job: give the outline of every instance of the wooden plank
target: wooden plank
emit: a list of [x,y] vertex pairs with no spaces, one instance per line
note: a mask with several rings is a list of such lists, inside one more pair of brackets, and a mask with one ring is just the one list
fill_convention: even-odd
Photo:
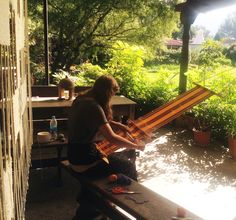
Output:
[[[170,219],[177,215],[177,211],[178,205],[156,193],[144,186],[133,180],[129,188],[131,191],[140,192],[140,194],[128,195],[132,198],[139,200],[139,201],[143,200],[149,201],[142,204],[137,204],[132,200],[126,199],[127,195],[123,194],[119,195],[115,195],[105,190],[108,184],[106,179],[102,179],[93,181],[93,187],[95,187],[103,196],[107,198],[138,219],[146,219],[150,220],[165,219]],[[202,219],[191,212],[187,211],[187,217],[191,218],[195,220]]]
[[[58,97],[32,97],[32,108],[43,108],[60,107],[70,107],[72,103],[73,100],[58,100]],[[129,105],[135,105],[137,104],[133,101],[123,96],[113,96],[111,100],[111,105],[113,106],[117,106],[122,105],[120,106]]]
[[[63,118],[68,117],[68,112],[71,106],[72,102],[71,100],[63,100],[59,101],[57,97],[32,97],[32,101],[33,119],[47,119],[54,115],[58,118]],[[114,116],[119,117],[124,116],[131,119],[134,119],[135,115],[135,107],[136,103],[133,101],[123,96],[114,96],[111,101],[111,103],[113,111]]]

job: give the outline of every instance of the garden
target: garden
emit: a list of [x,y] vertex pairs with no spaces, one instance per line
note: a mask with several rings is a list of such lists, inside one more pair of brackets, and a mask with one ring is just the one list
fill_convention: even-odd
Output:
[[[61,6],[59,0],[49,4],[49,15],[51,15],[51,22],[49,26],[52,30],[50,34],[50,64],[51,68],[50,79],[52,84],[57,85],[59,81],[67,76],[78,86],[91,86],[96,78],[103,74],[110,74],[116,78],[120,86],[120,93],[138,103],[136,110],[136,118],[175,98],[178,94],[179,79],[180,49],[172,50],[165,47],[163,39],[176,33],[180,35],[181,31],[178,27],[178,17],[169,5],[157,1],[155,10],[148,4],[141,7],[138,1],[131,6],[124,3],[110,5],[111,14],[107,14],[105,8],[100,8],[100,12],[96,11],[96,7],[90,8],[85,2],[77,3],[70,1]],[[195,117],[198,127],[211,127],[212,137],[224,141],[230,136],[236,136],[236,84],[235,49],[233,44],[230,48],[225,47],[220,41],[208,38],[202,46],[191,50],[189,68],[186,74],[188,80],[187,90],[193,88],[197,83],[216,93],[212,97],[193,108],[185,114]],[[43,61],[41,54],[43,48],[39,46],[43,39],[39,37],[42,32],[42,24],[36,21],[41,11],[41,7],[33,8],[29,0],[30,29],[31,71],[33,84],[45,84],[45,77]],[[72,31],[66,24],[68,19],[76,25],[78,32]],[[76,13],[76,4],[80,4],[81,14]],[[62,20],[61,13],[71,16]],[[151,16],[155,13],[159,13],[159,18]],[[110,15],[117,24],[112,23]],[[93,9],[96,16],[89,12]],[[123,9],[117,10],[118,5]],[[145,12],[146,18],[142,17]],[[64,26],[58,23],[63,22]],[[134,11],[138,13],[132,15]],[[135,21],[131,26],[131,21]],[[80,37],[81,41],[76,41]],[[140,22],[141,17],[143,22]]]
[[[120,94],[124,95],[138,103],[136,115],[140,116],[165,103],[173,99],[178,95],[179,65],[174,63],[171,58],[168,63],[163,63],[156,59],[155,62],[146,59],[146,52],[143,48],[136,46],[132,46],[126,43],[120,42],[116,42],[113,47],[109,52],[110,59],[103,68],[90,62],[72,66],[70,71],[65,71],[61,70],[53,74],[53,83],[57,85],[59,81],[67,76],[74,81],[77,86],[91,86],[96,78],[103,74],[110,74],[116,78],[120,86]],[[188,90],[195,86],[195,82],[215,92],[215,95],[192,109],[187,114],[197,117],[202,126],[207,126],[211,127],[213,137],[225,141],[228,135],[234,136],[236,133],[236,78],[236,68],[231,65],[231,61],[224,56],[222,47],[222,52],[220,52],[218,43],[213,41],[208,41],[198,53],[194,51],[195,60],[192,59],[187,75],[188,79]],[[175,51],[175,57],[174,61],[179,60]],[[173,52],[169,51],[170,55]],[[165,62],[168,60],[165,57]]]

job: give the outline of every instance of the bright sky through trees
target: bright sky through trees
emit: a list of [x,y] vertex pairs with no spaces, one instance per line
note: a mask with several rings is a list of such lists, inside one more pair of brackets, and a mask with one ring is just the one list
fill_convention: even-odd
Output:
[[198,26],[202,26],[206,28],[206,29],[210,31],[211,35],[215,35],[215,34],[220,26],[228,16],[228,15],[233,13],[234,11],[236,14],[236,4],[229,7],[226,7],[215,10],[210,11],[205,13],[199,14],[194,23],[193,26],[197,25]]

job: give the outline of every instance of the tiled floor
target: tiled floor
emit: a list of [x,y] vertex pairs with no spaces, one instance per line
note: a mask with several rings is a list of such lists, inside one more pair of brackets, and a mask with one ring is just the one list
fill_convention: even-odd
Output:
[[[173,128],[163,128],[158,130],[152,143],[147,144],[145,151],[141,153],[137,160],[137,164],[139,175],[139,182],[149,187],[149,188],[183,206],[207,220],[233,220],[236,216],[236,211],[235,207],[236,201],[236,161],[232,160],[226,148],[219,143],[213,141],[210,146],[204,147],[198,146],[193,142],[191,133],[181,130],[177,130]],[[60,188],[56,186],[56,175],[57,173],[55,168],[49,168],[44,170],[32,171],[30,175],[29,190],[26,208],[26,220],[70,220],[73,216],[76,206],[75,198],[79,188],[77,182],[67,174],[63,172],[63,184]]]

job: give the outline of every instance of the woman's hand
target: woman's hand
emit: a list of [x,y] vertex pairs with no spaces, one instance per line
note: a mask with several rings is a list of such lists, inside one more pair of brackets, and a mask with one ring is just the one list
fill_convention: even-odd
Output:
[[132,149],[136,149],[142,151],[145,149],[145,144],[141,141],[137,140],[134,138],[129,134],[130,138],[125,138],[116,134],[112,129],[109,123],[104,123],[99,129],[99,130],[103,135],[109,142],[118,146],[119,147]]
[[141,140],[137,140],[135,141],[137,146],[137,150],[144,151],[145,147],[145,146],[144,142],[140,141]]
[[143,151],[145,149],[145,145],[144,142],[136,139],[128,132],[126,132],[126,136],[127,136],[129,140],[137,145],[136,149],[139,150]]

